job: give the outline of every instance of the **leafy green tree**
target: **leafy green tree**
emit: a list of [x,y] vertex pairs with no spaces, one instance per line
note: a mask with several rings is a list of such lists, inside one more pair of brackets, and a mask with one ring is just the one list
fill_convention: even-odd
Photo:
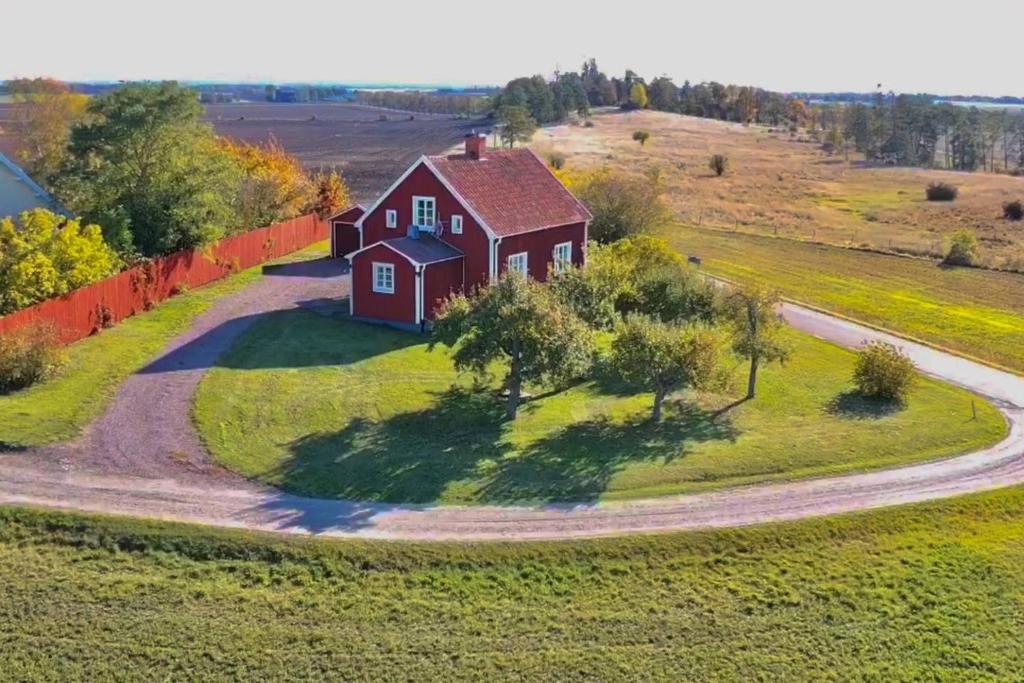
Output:
[[0,220],[0,315],[8,313],[65,293],[117,273],[121,263],[117,256],[104,242],[100,228],[95,225],[84,225],[42,208],[21,213],[16,221],[9,217]]
[[696,322],[713,323],[719,315],[721,307],[718,289],[710,282],[702,277],[681,260],[652,267],[645,264],[640,274],[633,310],[666,322]]
[[500,137],[504,144],[511,149],[516,142],[528,142],[537,128],[537,121],[531,116],[526,108],[515,106],[509,106],[499,109],[497,119],[500,125]]
[[233,208],[240,171],[216,140],[211,127],[201,122],[202,108],[195,93],[172,82],[156,84],[130,84],[90,100],[86,120],[72,129],[68,160],[57,184],[59,196],[88,221],[101,221],[109,241],[121,250],[152,256],[192,247],[219,238],[238,223]]
[[632,135],[632,140],[639,142],[641,146],[644,146],[651,136],[650,132],[643,130],[636,130]]
[[619,289],[619,284],[607,269],[588,267],[570,269],[558,274],[550,280],[549,286],[557,298],[587,324],[594,329],[609,329],[613,327],[617,318],[615,304]]
[[648,89],[649,103],[650,107],[656,110],[674,112],[679,110],[679,89],[670,78],[663,76],[652,80]]
[[890,401],[904,401],[915,384],[917,377],[914,365],[911,359],[892,343],[876,341],[865,345],[858,352],[853,376],[853,380],[860,393],[867,397]]
[[762,364],[774,362],[784,363],[789,358],[789,349],[780,335],[785,322],[775,310],[780,300],[776,292],[757,286],[749,286],[729,293],[727,304],[731,312],[733,333],[733,349],[736,354],[750,361],[748,381],[747,399],[754,399],[756,392],[756,385],[758,369]]
[[977,238],[971,230],[964,228],[954,232],[949,241],[949,248],[943,262],[949,265],[972,266],[977,263],[979,248]]
[[507,391],[506,416],[510,421],[516,419],[524,382],[560,384],[582,376],[589,368],[593,350],[592,334],[587,326],[546,287],[513,271],[502,276],[497,283],[470,295],[457,294],[447,300],[435,321],[431,347],[438,343],[454,348],[453,358],[457,369],[485,376],[490,365],[499,362],[508,365],[503,388]]
[[720,361],[722,342],[720,333],[713,328],[698,326],[686,327],[674,324],[668,324],[638,315],[628,316],[620,326],[612,343],[610,363],[615,373],[626,383],[654,392],[651,419],[658,423],[662,418],[663,400],[671,393],[685,388],[702,389],[711,388],[721,380]]
[[603,243],[609,243],[622,238],[647,232],[667,220],[669,214],[662,195],[662,187],[657,178],[647,176],[639,177],[605,169],[593,173],[566,178],[567,185],[588,208],[593,215],[589,230],[590,238]]

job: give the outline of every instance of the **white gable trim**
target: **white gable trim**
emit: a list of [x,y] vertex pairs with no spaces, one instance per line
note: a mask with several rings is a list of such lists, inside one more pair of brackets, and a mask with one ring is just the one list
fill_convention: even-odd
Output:
[[338,211],[335,213],[327,217],[325,220],[330,221],[334,221],[342,214],[352,210],[358,208],[363,210],[365,215],[365,207],[361,204],[354,204]]
[[402,257],[412,265],[416,266],[421,264],[387,243],[387,240],[383,240],[359,249],[346,255],[346,258],[351,261],[354,257],[366,251],[379,246],[383,246]]
[[407,169],[374,203],[355,224],[362,232],[363,223],[368,216],[375,212],[394,190],[398,188],[412,172],[427,160],[427,156],[422,156]]

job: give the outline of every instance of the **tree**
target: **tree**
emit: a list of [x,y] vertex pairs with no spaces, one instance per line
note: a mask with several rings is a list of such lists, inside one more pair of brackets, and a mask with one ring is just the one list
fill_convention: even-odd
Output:
[[271,138],[267,143],[254,145],[222,138],[219,142],[241,171],[236,207],[239,224],[245,228],[250,228],[268,225],[297,216],[316,203],[316,188],[296,158],[288,154],[275,139]]
[[453,358],[456,368],[484,376],[492,363],[501,362],[509,367],[503,385],[507,393],[506,416],[510,421],[516,418],[524,382],[560,384],[582,376],[590,366],[593,348],[592,334],[587,326],[544,285],[530,280],[515,271],[502,276],[496,284],[469,295],[457,294],[446,300],[435,321],[431,349],[438,343],[454,348]]
[[978,241],[974,234],[971,230],[965,228],[958,230],[950,237],[948,250],[943,262],[948,265],[971,266],[976,263],[978,256]]
[[722,154],[713,154],[709,160],[709,168],[714,172],[716,176],[720,177],[727,171],[729,164],[728,157]]
[[76,220],[70,220],[44,209],[36,209],[21,213],[16,222],[11,216],[0,220],[0,316],[65,293],[117,273],[121,264],[117,256],[104,242],[100,228],[95,225],[82,225]]
[[652,266],[645,263],[639,273],[633,310],[665,322],[696,322],[713,323],[720,311],[718,288],[701,276],[680,259],[672,262]]
[[610,363],[615,373],[626,383],[652,391],[654,395],[651,418],[658,423],[661,419],[664,399],[671,393],[684,388],[705,389],[716,385],[722,377],[719,363],[721,344],[720,334],[712,328],[697,326],[685,327],[674,324],[668,324],[638,315],[628,317],[620,326],[612,343]]
[[632,135],[632,140],[639,142],[643,147],[651,136],[650,132],[643,130],[636,130]]
[[501,108],[496,115],[500,126],[500,138],[509,149],[513,148],[516,142],[528,142],[537,128],[537,121],[531,116],[526,108],[517,106],[507,106]]
[[87,95],[71,92],[67,85],[54,79],[17,79],[7,82],[14,104],[14,120],[21,134],[17,156],[34,178],[48,186],[63,164],[67,154],[67,146],[72,126],[84,119],[88,99]]
[[590,238],[599,242],[608,243],[632,235],[648,232],[668,218],[668,211],[662,196],[662,189],[659,180],[648,176],[638,177],[606,169],[592,173],[566,177],[567,184],[587,207],[593,215],[589,230]]
[[315,189],[315,199],[313,204],[310,208],[323,220],[335,212],[350,205],[350,195],[349,190],[341,175],[334,170],[328,171],[320,170],[311,178]]
[[630,108],[639,109],[643,109],[647,108],[649,101],[646,86],[641,82],[633,82],[629,89],[629,97],[628,104]]
[[89,100],[87,120],[72,128],[68,159],[57,183],[58,196],[87,221],[102,224],[107,241],[120,250],[153,256],[196,246],[217,239],[238,224],[233,210],[240,170],[216,139],[210,126],[201,122],[202,108],[195,93],[172,82],[153,84],[131,84]]
[[893,344],[887,342],[875,341],[864,345],[858,352],[853,376],[853,380],[860,393],[866,397],[890,401],[904,401],[918,378],[912,360]]
[[680,101],[679,98],[679,89],[670,78],[664,76],[653,79],[647,91],[649,98],[649,106],[655,110],[674,112],[679,110]]
[[789,358],[789,351],[780,334],[785,322],[775,310],[780,298],[777,293],[757,286],[751,286],[733,291],[728,297],[728,305],[731,312],[733,333],[733,349],[736,354],[750,360],[747,399],[755,399],[758,370],[762,363],[778,362],[783,363]]
[[613,327],[617,318],[615,304],[619,289],[619,283],[611,277],[607,269],[589,267],[583,268],[572,268],[560,273],[549,281],[549,286],[556,297],[582,320],[593,329],[609,329]]

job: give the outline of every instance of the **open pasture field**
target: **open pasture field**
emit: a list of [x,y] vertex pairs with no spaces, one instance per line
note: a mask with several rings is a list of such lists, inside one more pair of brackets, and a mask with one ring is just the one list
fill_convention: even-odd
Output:
[[665,227],[661,234],[681,252],[700,256],[707,271],[738,281],[760,281],[776,288],[788,297],[876,325],[1024,373],[1024,275],[969,268],[947,268],[929,260],[888,255],[789,240],[674,225]]
[[219,134],[253,143],[264,141],[273,135],[286,150],[300,159],[307,168],[335,167],[343,173],[358,202],[372,201],[382,192],[420,155],[439,153],[460,141],[465,134],[480,126],[480,122],[443,115],[401,113],[353,104],[334,104],[251,103],[206,105],[206,119],[212,123]]
[[[682,223],[823,242],[939,256],[944,252],[946,239],[956,228],[974,229],[980,240],[984,265],[1005,268],[1024,269],[1024,223],[1010,223],[1001,218],[1004,201],[1024,198],[1024,177],[918,169],[872,167],[852,153],[848,162],[841,154],[829,156],[816,143],[798,141],[785,131],[658,112],[612,113],[595,114],[592,128],[570,125],[541,129],[530,144],[541,153],[554,150],[567,155],[567,168],[592,168],[606,165],[636,173],[660,167],[671,207]],[[958,200],[947,203],[925,201],[924,188],[932,181],[950,182],[961,189]],[[727,154],[731,170],[723,177],[715,178],[707,166],[710,154]],[[639,129],[652,133],[644,147],[630,138]]]
[[977,399],[978,417],[972,418],[972,394],[931,380],[923,381],[906,406],[879,405],[861,398],[852,391],[853,353],[803,334],[788,333],[793,358],[785,365],[762,369],[757,399],[739,403],[746,365],[735,363],[736,387],[717,395],[691,396],[669,405],[662,425],[649,422],[652,394],[633,392],[600,375],[558,392],[539,386],[513,423],[503,420],[501,401],[490,391],[471,391],[472,378],[457,373],[442,346],[430,351],[421,336],[295,310],[276,313],[252,325],[200,383],[193,415],[204,441],[219,464],[264,482],[307,495],[374,501],[461,504],[602,500],[648,497],[763,482],[883,468],[967,452],[998,441],[1006,433],[1005,421],[989,404]]
[[1020,681],[1024,673],[1024,490],[1016,488],[982,495],[846,516],[740,529],[563,543],[432,545],[298,540],[153,522],[0,509],[0,666],[9,680],[120,680],[140,670],[151,680],[548,680],[571,681],[673,680]]

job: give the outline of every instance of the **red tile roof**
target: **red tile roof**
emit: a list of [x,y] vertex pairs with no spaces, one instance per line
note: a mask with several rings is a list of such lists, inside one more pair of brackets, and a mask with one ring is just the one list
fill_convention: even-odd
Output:
[[463,154],[429,157],[428,161],[433,168],[498,236],[507,236],[539,229],[590,220],[591,215],[580,201],[576,199],[548,169],[545,163],[529,149],[486,151],[481,159],[475,160]]

